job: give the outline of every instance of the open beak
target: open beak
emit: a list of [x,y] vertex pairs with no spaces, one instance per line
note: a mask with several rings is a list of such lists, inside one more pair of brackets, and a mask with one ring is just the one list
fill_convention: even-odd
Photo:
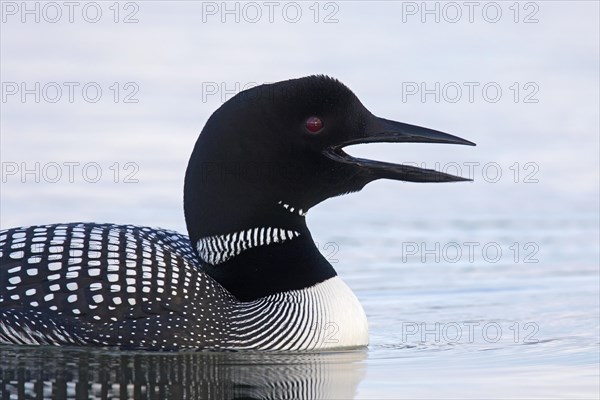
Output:
[[470,179],[452,175],[433,170],[420,168],[407,165],[382,162],[352,157],[343,151],[343,147],[355,144],[386,142],[436,143],[457,144],[475,146],[473,142],[442,132],[426,128],[389,120],[383,118],[373,117],[367,125],[362,136],[357,138],[353,138],[327,148],[323,153],[335,161],[355,165],[367,171],[377,179],[381,178],[414,182],[445,182],[470,181]]

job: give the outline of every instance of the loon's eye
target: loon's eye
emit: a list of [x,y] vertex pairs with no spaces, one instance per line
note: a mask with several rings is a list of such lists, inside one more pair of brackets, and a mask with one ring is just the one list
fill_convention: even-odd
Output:
[[323,123],[321,119],[317,117],[313,116],[312,116],[307,119],[307,120],[305,125],[308,130],[313,133],[316,133],[320,131],[323,127]]

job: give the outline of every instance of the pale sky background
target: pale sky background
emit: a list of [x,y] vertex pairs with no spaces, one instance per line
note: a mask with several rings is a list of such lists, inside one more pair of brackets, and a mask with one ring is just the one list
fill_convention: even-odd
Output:
[[[502,15],[494,24],[495,9],[483,1],[475,9],[471,23],[466,6],[454,24],[455,12],[444,3],[427,3],[440,8],[440,22],[432,15],[421,15],[421,2],[342,2],[320,3],[317,23],[311,2],[278,2],[270,23],[267,8],[260,1],[262,17],[254,24],[255,10],[238,2],[240,22],[232,15],[202,13],[222,3],[152,1],[121,4],[118,23],[114,22],[113,2],[99,2],[103,14],[97,24],[84,21],[81,7],[75,9],[71,24],[66,6],[56,24],[45,20],[55,18],[56,10],[40,6],[40,23],[34,22],[34,15],[22,14],[20,2],[2,2],[1,55],[2,100],[0,150],[4,181],[0,183],[0,228],[51,222],[85,221],[131,223],[185,230],[182,208],[183,176],[191,149],[207,118],[221,104],[221,93],[212,96],[202,89],[214,84],[229,88],[320,73],[335,76],[351,88],[375,115],[442,130],[477,142],[477,147],[430,145],[368,145],[348,150],[354,155],[396,162],[425,162],[427,167],[454,162],[463,166],[462,175],[468,175],[467,163],[478,162],[473,183],[437,185],[379,182],[370,185],[360,194],[329,200],[309,214],[309,223],[331,216],[366,213],[364,205],[375,201],[379,212],[418,218],[423,215],[459,218],[534,216],[550,218],[578,213],[598,219],[599,193],[599,52],[598,1],[520,2],[517,18],[512,2],[498,2]],[[99,163],[104,174],[98,183],[87,183],[77,166],[73,183],[68,182],[68,167],[62,166],[63,177],[56,183],[36,183],[33,174],[21,179],[22,165],[34,169],[34,163]],[[429,88],[454,82],[463,89],[462,99],[454,103],[428,95],[425,100],[402,92],[412,82]],[[23,82],[30,88],[56,81],[64,92],[56,104],[27,94],[25,103],[10,91]],[[116,81],[123,95],[132,90],[123,86],[129,81],[137,85],[136,103],[113,102],[111,86]],[[80,88],[90,81],[98,84],[104,92],[98,103],[85,102]],[[503,176],[498,183],[487,183],[481,170],[485,163],[497,163]],[[484,100],[481,88],[489,82],[503,91],[497,103]],[[137,183],[123,183],[127,161],[138,165]],[[78,82],[73,103],[69,103],[66,82]],[[477,82],[473,102],[469,102],[466,82]],[[120,162],[119,183],[114,183],[110,165]],[[123,17],[133,11],[138,23],[122,23]],[[297,23],[287,22],[295,17],[295,3],[303,12]],[[519,163],[519,183],[514,183],[514,163]],[[332,12],[337,22],[324,23],[323,18]],[[530,171],[538,183],[522,182]],[[514,82],[519,88],[519,102],[514,102]],[[524,103],[525,96],[531,92],[536,103]],[[15,165],[20,169],[15,176],[6,174]],[[88,8],[86,17],[94,19],[95,10]],[[526,17],[537,22],[523,23]]]

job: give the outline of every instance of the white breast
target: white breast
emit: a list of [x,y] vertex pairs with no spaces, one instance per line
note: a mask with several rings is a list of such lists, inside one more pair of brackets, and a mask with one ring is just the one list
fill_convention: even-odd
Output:
[[322,308],[320,319],[320,323],[323,328],[323,339],[317,349],[328,349],[358,347],[368,345],[368,324],[366,316],[360,303],[355,295],[342,279],[336,276],[314,286],[314,287],[307,289],[315,292],[319,298]]
[[368,345],[368,323],[363,309],[355,295],[340,278],[336,276],[311,287],[272,295],[250,302],[236,304],[231,312],[231,339],[228,346],[239,349],[284,350],[320,350],[362,347]]

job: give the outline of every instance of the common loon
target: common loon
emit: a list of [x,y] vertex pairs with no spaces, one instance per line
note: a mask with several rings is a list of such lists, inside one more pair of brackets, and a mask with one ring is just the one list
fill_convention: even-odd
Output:
[[89,223],[71,223],[23,227],[0,231],[0,343],[29,344],[112,346],[127,349],[171,350],[198,349],[315,350],[366,346],[368,342],[367,318],[358,300],[315,246],[304,217],[307,211],[327,198],[361,190],[369,182],[382,178],[418,182],[444,182],[468,180],[431,170],[352,157],[341,149],[347,145],[375,142],[421,142],[475,145],[469,141],[444,133],[373,116],[347,87],[331,77],[319,75],[258,86],[235,95],[212,114],[197,140],[186,171],[184,189],[184,212],[189,237],[168,230],[128,225]]

